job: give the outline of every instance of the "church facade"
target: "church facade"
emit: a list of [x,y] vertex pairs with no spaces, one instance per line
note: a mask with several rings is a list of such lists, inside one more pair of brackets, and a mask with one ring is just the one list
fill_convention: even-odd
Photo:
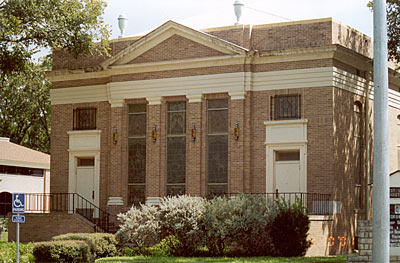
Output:
[[[354,247],[357,219],[366,218],[371,179],[372,139],[372,114],[373,92],[371,77],[372,39],[329,18],[323,19],[253,26],[240,25],[198,31],[171,21],[167,22],[144,36],[118,39],[111,42],[111,57],[99,56],[87,56],[76,59],[61,51],[54,51],[54,69],[48,74],[52,82],[51,193],[77,193],[113,216],[141,203],[157,204],[162,196],[182,194],[194,196],[234,195],[239,193],[270,194],[296,193],[308,196],[305,202],[314,221],[315,245],[322,254],[346,253]],[[398,116],[400,112],[400,80],[394,73],[390,75],[391,171],[398,170]]]

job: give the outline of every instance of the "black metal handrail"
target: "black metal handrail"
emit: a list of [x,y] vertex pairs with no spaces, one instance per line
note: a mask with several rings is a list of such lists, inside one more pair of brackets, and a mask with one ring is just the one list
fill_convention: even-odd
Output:
[[28,213],[39,213],[62,212],[77,214],[82,216],[94,224],[94,228],[95,232],[109,232],[109,214],[92,203],[80,195],[76,193],[26,193],[26,207],[25,211]]
[[300,200],[307,209],[308,215],[328,215],[333,214],[334,209],[333,205],[333,201],[330,194],[311,193],[299,192],[280,192],[276,191],[275,193],[233,193],[211,194],[207,195],[206,199],[211,199],[217,196],[223,196],[231,198],[242,194],[257,195],[261,195],[270,200],[277,199],[284,199],[290,204],[296,201],[296,200]]

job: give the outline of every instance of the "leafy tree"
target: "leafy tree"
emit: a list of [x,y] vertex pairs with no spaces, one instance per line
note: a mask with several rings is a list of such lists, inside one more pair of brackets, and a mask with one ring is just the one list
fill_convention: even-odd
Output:
[[[48,48],[65,49],[75,56],[82,54],[87,54],[95,50],[106,53],[108,44],[109,30],[108,26],[104,25],[102,16],[106,4],[106,0],[0,0],[0,72],[4,80],[4,76],[25,70],[29,71],[31,67],[32,56],[43,48]],[[101,43],[97,46],[95,42]]]
[[92,54],[96,52],[108,55],[108,39],[110,32],[109,27],[105,25],[102,16],[107,0],[0,0],[0,136],[10,137],[11,141],[43,152],[49,152],[50,118],[50,107],[49,96],[50,82],[44,78],[43,71],[51,69],[50,59],[46,59],[40,64],[35,63],[33,56],[43,48],[64,49],[76,57],[81,54]]
[[39,64],[27,62],[24,70],[5,77],[3,84],[0,90],[0,136],[9,137],[12,142],[37,150],[48,153],[50,149],[50,107],[49,92],[51,84],[45,77],[43,73],[49,66],[48,59]]
[[[387,19],[388,41],[388,52],[389,58],[397,62],[400,62],[400,0],[387,0]],[[368,5],[372,10],[373,3],[371,0]]]

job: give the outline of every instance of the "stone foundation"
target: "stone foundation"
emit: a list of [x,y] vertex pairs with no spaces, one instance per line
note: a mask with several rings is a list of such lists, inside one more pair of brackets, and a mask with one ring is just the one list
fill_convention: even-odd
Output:
[[[358,254],[350,255],[348,256],[347,261],[349,263],[368,263],[372,262],[372,221],[367,221],[361,220],[359,221],[358,222]],[[393,263],[400,263],[400,256],[390,256],[390,262]]]

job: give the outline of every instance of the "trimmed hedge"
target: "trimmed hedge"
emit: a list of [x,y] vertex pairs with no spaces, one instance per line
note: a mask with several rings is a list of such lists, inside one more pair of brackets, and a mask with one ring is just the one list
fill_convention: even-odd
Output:
[[89,246],[86,242],[78,240],[61,240],[57,241],[39,242],[34,244],[33,253],[35,257],[35,262],[70,262],[74,263],[83,262],[91,262],[92,260]]
[[70,233],[53,237],[53,240],[78,240],[85,241],[88,245],[93,258],[94,259],[105,257],[109,257],[116,256],[117,252],[117,247],[116,249],[117,242],[114,235],[105,233],[95,233],[91,234],[87,233]]

